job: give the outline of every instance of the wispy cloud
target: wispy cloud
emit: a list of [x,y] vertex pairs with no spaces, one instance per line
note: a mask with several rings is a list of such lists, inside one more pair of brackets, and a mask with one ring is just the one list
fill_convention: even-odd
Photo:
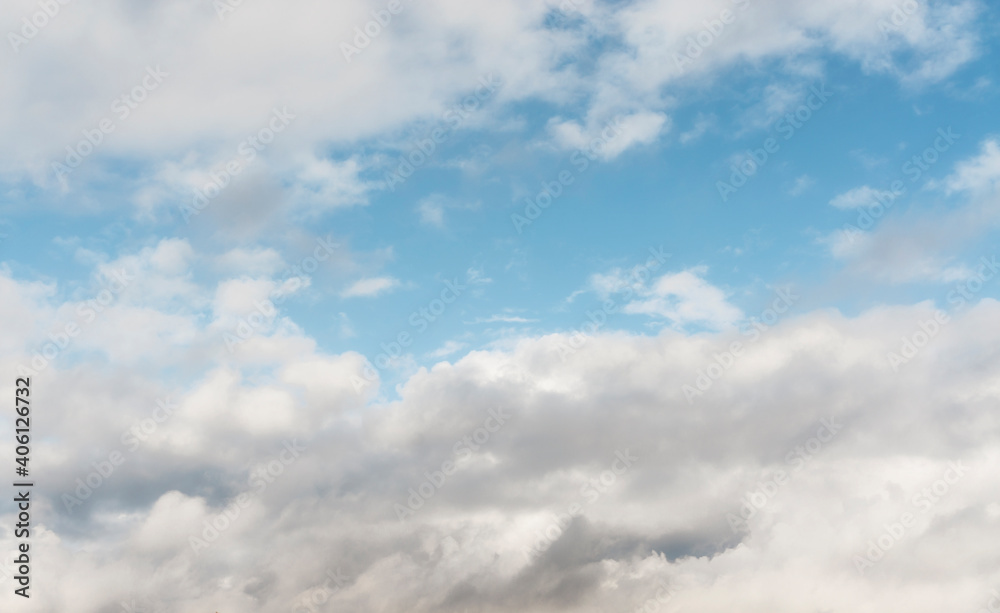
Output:
[[368,297],[373,297],[390,292],[400,286],[400,282],[394,277],[377,277],[360,279],[354,282],[340,293],[342,298]]

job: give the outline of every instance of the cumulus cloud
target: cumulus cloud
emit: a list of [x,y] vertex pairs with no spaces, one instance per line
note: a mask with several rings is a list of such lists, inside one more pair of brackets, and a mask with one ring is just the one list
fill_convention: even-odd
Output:
[[[570,336],[523,337],[508,348],[480,351],[418,371],[399,387],[397,399],[377,401],[351,384],[367,367],[359,354],[325,354],[309,344],[261,351],[258,363],[197,353],[203,376],[191,384],[168,385],[144,374],[136,360],[103,365],[60,360],[37,375],[32,385],[52,424],[34,452],[48,464],[36,498],[37,611],[117,611],[123,602],[143,603],[151,610],[287,611],[319,592],[328,607],[340,610],[635,610],[657,595],[683,610],[723,611],[749,605],[775,611],[856,610],[874,604],[887,613],[983,607],[995,585],[996,552],[989,545],[1000,532],[994,484],[1000,422],[989,409],[997,400],[1000,303],[986,298],[942,318],[932,304],[879,307],[850,318],[828,309],[781,320],[752,344],[737,330],[689,336],[668,329],[656,336],[597,335],[568,357],[556,351]],[[746,347],[690,405],[683,391],[741,339]],[[77,483],[115,449],[126,459],[88,495]],[[19,305],[49,304],[54,297],[10,280]],[[693,272],[668,274],[657,281],[671,291],[698,284]],[[0,358],[9,372],[25,357],[20,348]],[[145,421],[156,426],[139,439],[120,436]],[[170,414],[162,423],[151,420],[163,398]],[[0,519],[10,526],[15,507],[0,505]],[[46,315],[29,309],[25,328]],[[139,360],[161,351],[149,342]],[[98,404],[106,410],[86,412],[77,407]],[[64,494],[78,496],[82,499],[68,508]],[[0,540],[13,547],[9,531]]]
[[719,329],[731,325],[742,318],[742,312],[727,301],[725,292],[709,283],[701,277],[707,272],[707,267],[697,267],[677,273],[668,274],[656,279],[648,290],[643,292],[643,297],[627,304],[624,308],[624,312],[634,314],[642,314],[664,318],[680,326],[694,323],[707,325],[712,328]]

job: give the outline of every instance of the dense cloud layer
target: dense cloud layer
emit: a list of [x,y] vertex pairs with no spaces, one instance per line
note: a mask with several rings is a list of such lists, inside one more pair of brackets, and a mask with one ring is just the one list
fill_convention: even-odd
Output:
[[[191,350],[222,344],[212,325],[180,312],[159,312],[127,292],[33,380],[39,432],[35,546],[37,611],[116,611],[133,600],[147,611],[286,611],[321,588],[329,571],[327,610],[370,611],[634,610],[659,592],[665,610],[872,611],[977,610],[998,583],[995,541],[1000,523],[993,478],[998,452],[998,302],[987,299],[945,315],[926,304],[875,309],[850,319],[831,310],[786,317],[773,326],[688,336],[668,331],[652,337],[617,334],[524,338],[508,350],[477,351],[412,375],[392,402],[375,400],[375,384],[362,386],[364,361],[358,354],[324,355],[291,327],[261,333],[233,354]],[[56,307],[43,288],[4,277],[6,309],[22,323],[2,361],[12,372],[43,345],[53,313],[72,312],[72,304]],[[124,340],[173,318],[171,329],[191,332],[156,343],[119,340],[102,326],[115,326]],[[175,361],[162,342],[184,353],[194,383],[155,377]],[[8,502],[0,525],[13,525]],[[888,552],[867,551],[881,538]],[[163,282],[181,295],[192,288]]]

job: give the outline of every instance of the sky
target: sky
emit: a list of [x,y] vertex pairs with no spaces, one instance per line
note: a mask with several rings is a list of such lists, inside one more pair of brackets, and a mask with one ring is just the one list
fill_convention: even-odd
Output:
[[[18,376],[32,378],[32,595],[16,597],[12,552],[0,562],[3,610],[99,613],[338,611],[494,612],[725,611],[798,612],[993,611],[1000,607],[1000,514],[995,478],[999,461],[1000,136],[997,6],[977,0],[703,0],[552,0],[126,1],[8,0],[0,10],[0,135],[0,390],[13,399]],[[14,552],[17,505],[6,495],[0,505],[0,551]],[[0,438],[14,440],[13,413],[0,423]],[[15,444],[2,444],[0,464],[13,465]]]

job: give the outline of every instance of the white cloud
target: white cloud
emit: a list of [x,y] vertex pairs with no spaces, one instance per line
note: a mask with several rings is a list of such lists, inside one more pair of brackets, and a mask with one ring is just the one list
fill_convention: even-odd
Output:
[[361,297],[374,297],[391,291],[400,286],[400,281],[392,277],[374,277],[361,279],[353,283],[339,294],[344,298]]
[[549,125],[549,130],[556,144],[565,149],[582,149],[591,155],[604,160],[611,160],[633,146],[649,144],[655,141],[669,123],[668,117],[661,113],[641,112],[613,118],[603,123],[592,119],[586,127],[574,120],[552,120]]
[[484,285],[492,283],[493,279],[486,276],[482,267],[469,267],[466,272],[468,282],[477,285]]
[[1000,179],[1000,143],[995,139],[988,139],[981,144],[980,154],[956,164],[954,172],[943,180],[948,193],[963,191],[976,192],[986,192],[994,190]]
[[243,278],[222,281],[217,285],[213,308],[217,317],[230,316],[242,317],[255,309],[255,303],[262,302],[269,297],[276,288],[276,283],[270,279],[262,278],[257,279]]
[[444,205],[438,200],[429,198],[425,198],[418,203],[417,208],[422,223],[435,226],[440,228],[444,226]]
[[283,269],[285,265],[282,256],[273,248],[234,248],[215,258],[216,266],[222,271],[230,274],[234,273],[252,275],[273,275]]
[[336,208],[368,204],[368,193],[377,187],[375,183],[363,180],[360,175],[364,167],[356,155],[342,161],[337,161],[312,157],[303,162],[295,177],[295,189],[292,196],[298,206],[305,208],[308,213],[315,214]]
[[476,318],[473,323],[533,323],[539,321],[538,319],[533,319],[515,315],[507,314],[495,314],[486,318]]
[[836,230],[818,241],[826,245],[834,258],[847,262],[849,272],[860,273],[878,280],[895,284],[919,282],[930,282],[947,283],[968,278],[971,272],[966,265],[954,263],[954,257],[941,254],[941,246],[923,238],[923,233],[930,229],[924,224],[905,226],[889,223],[886,227],[872,231]]
[[[886,356],[935,316],[932,304],[880,307],[849,318],[829,310],[788,318],[769,329],[706,390],[692,410],[681,390],[744,336],[733,330],[717,334],[597,335],[564,359],[557,350],[570,335],[524,338],[508,350],[474,351],[456,361],[420,370],[400,386],[397,401],[368,404],[350,383],[363,372],[364,358],[358,354],[324,355],[300,348],[262,365],[205,368],[212,360],[193,352],[205,377],[173,391],[176,411],[72,514],[61,501],[93,467],[94,449],[122,449],[119,435],[133,423],[150,417],[163,388],[130,361],[52,368],[34,382],[37,390],[58,389],[45,403],[50,423],[36,453],[49,459],[46,484],[35,492],[37,506],[49,509],[33,534],[33,549],[68,578],[34,594],[39,611],[55,611],[71,600],[80,611],[117,608],[135,598],[157,608],[268,613],[291,610],[338,568],[346,580],[325,605],[339,610],[440,611],[475,605],[489,611],[635,611],[664,583],[672,588],[672,603],[683,610],[724,611],[744,605],[781,613],[809,610],[855,611],[873,606],[887,613],[982,609],[995,585],[993,544],[1000,535],[994,495],[1000,418],[988,410],[1000,396],[998,360],[1000,303],[988,299],[951,317],[916,354],[894,372]],[[917,519],[864,577],[855,570],[855,560],[907,511]],[[788,475],[750,520],[733,532],[726,517],[781,470]],[[460,466],[403,522],[395,512],[446,459]],[[189,544],[242,493],[251,503],[229,518],[207,549],[196,554]],[[964,474],[930,505],[912,502],[959,461]],[[463,444],[498,407],[507,415],[502,426],[474,449]],[[634,458],[626,471],[598,489],[586,485],[614,467],[618,451]],[[582,506],[582,518],[549,528],[574,502]],[[277,474],[255,481],[247,475],[270,465]],[[838,431],[816,436],[821,425],[832,420]],[[10,523],[15,508],[7,504],[0,519]],[[288,454],[292,439],[303,449],[296,458]],[[12,607],[15,597],[7,590],[0,603]],[[15,547],[9,532],[0,547]],[[79,412],[91,404],[107,410]]]
[[433,194],[422,199],[417,203],[416,210],[420,217],[421,223],[439,228],[440,229],[445,227],[446,217],[446,211],[465,210],[477,210],[480,206],[480,202],[474,202],[469,203],[457,201],[439,194]]
[[461,341],[449,340],[440,347],[426,354],[429,357],[435,359],[446,357],[455,354],[468,346],[468,344]]
[[681,272],[660,276],[648,290],[642,293],[644,297],[628,303],[623,309],[625,313],[646,315],[668,319],[675,325],[702,324],[715,329],[722,329],[735,323],[742,318],[743,314],[738,308],[729,303],[725,292],[709,283],[701,277],[707,272],[707,267],[700,266]]
[[[361,176],[381,159],[338,155],[299,159],[300,151],[352,151],[396,143],[407,128],[438,119],[445,110],[476,89],[485,74],[502,75],[504,85],[468,125],[488,129],[503,124],[511,103],[539,100],[556,107],[550,128],[559,146],[588,146],[614,116],[622,116],[622,133],[598,154],[611,160],[632,146],[652,144],[670,125],[676,87],[713,81],[741,66],[780,60],[789,79],[763,92],[764,110],[777,112],[794,100],[803,80],[820,80],[824,54],[842,55],[869,72],[885,73],[916,87],[945,78],[978,54],[977,4],[969,0],[923,7],[896,33],[886,38],[875,25],[893,13],[893,1],[840,0],[820,4],[775,0],[770,3],[650,1],[621,6],[582,2],[571,12],[575,27],[552,28],[550,5],[511,0],[491,2],[489,10],[468,11],[452,0],[409,6],[350,62],[337,49],[357,36],[355,29],[371,19],[371,4],[353,0],[318,7],[303,0],[242,6],[221,21],[212,6],[181,0],[165,0],[137,13],[129,2],[117,0],[106,5],[65,10],[19,53],[0,56],[0,70],[21,86],[0,92],[0,129],[19,150],[0,155],[0,175],[59,191],[52,166],[104,117],[115,122],[115,130],[64,181],[70,192],[101,181],[126,157],[139,169],[131,200],[137,215],[155,219],[176,190],[204,185],[210,171],[238,157],[241,144],[265,127],[274,108],[287,108],[297,118],[270,143],[239,182],[258,181],[277,192],[260,205],[270,211],[291,208],[310,215],[342,207],[363,205],[379,184]],[[737,19],[682,72],[672,59],[724,9],[732,10]],[[125,119],[111,108],[115,100],[141,83],[150,65],[169,74]],[[17,0],[0,17],[7,31],[18,31],[24,17],[38,10],[32,0]],[[454,54],[439,45],[442,40],[460,41],[464,53]],[[54,102],[41,107],[27,103],[40,98]],[[134,37],[107,36],[107,32],[134,32]],[[94,198],[86,206],[106,207]],[[154,48],[138,42],[160,40]]]
[[[998,224],[994,192],[1000,149],[992,139],[982,142],[980,154],[956,164],[955,171],[942,182],[931,182],[931,187],[944,184],[946,192],[965,192],[969,197],[956,206],[914,207],[905,212],[892,207],[892,196],[884,192],[887,206],[870,209],[859,208],[849,221],[854,230],[838,229],[818,240],[829,248],[832,256],[847,263],[847,271],[892,283],[908,283],[921,281],[946,282],[967,278],[970,273],[967,266],[956,260],[956,254],[996,228]],[[877,191],[865,186],[840,195],[845,205],[862,203],[876,195]]]
[[815,184],[815,180],[807,175],[801,175],[795,179],[788,191],[789,195],[796,197],[802,194]]
[[877,204],[881,199],[884,201],[890,201],[894,199],[894,195],[888,191],[875,189],[869,186],[865,185],[850,190],[834,197],[829,203],[830,205],[840,209],[854,209]]
[[[630,270],[614,269],[607,273],[598,273],[590,276],[587,288],[603,299],[619,294],[625,294],[628,301],[621,311],[628,314],[639,314],[669,321],[673,326],[682,327],[692,324],[702,325],[714,329],[722,329],[735,323],[742,318],[742,311],[728,302],[726,292],[712,285],[702,277],[709,271],[704,265],[673,273],[667,273],[648,281],[649,271],[643,267],[637,266]],[[580,292],[576,292],[566,301],[571,302]]]

